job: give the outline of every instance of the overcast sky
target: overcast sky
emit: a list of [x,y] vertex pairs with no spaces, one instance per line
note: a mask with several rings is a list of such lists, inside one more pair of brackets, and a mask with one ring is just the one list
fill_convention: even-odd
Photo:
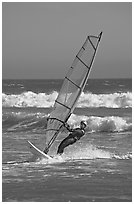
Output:
[[24,2],[20,3],[16,2],[4,2],[2,5],[2,69],[3,79],[35,79],[58,78],[63,78],[68,69],[71,65],[74,58],[84,42],[88,34],[97,35],[103,30],[103,37],[100,44],[93,67],[90,77],[93,78],[119,78],[121,77],[126,78],[131,77],[132,61],[132,6],[131,2],[82,2],[54,2],[30,3]]

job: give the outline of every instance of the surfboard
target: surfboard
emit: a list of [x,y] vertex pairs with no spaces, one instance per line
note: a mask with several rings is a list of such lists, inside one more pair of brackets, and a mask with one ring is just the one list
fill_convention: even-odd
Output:
[[28,142],[28,146],[32,154],[37,157],[40,158],[52,159],[52,157],[46,154],[39,149],[29,141]]

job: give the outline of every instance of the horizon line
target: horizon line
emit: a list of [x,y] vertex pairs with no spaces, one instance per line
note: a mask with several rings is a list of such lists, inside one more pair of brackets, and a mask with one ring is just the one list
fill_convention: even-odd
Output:
[[[64,80],[64,78],[2,78],[2,80]],[[90,78],[87,80],[98,79],[132,79],[132,77],[119,77],[121,78],[116,77],[110,78],[111,77],[107,78]]]

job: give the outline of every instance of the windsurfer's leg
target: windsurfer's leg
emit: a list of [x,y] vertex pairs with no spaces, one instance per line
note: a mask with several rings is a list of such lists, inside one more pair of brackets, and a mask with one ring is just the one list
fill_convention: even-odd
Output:
[[65,140],[63,140],[58,147],[57,154],[62,154],[64,150],[65,146]]
[[76,142],[76,139],[74,138],[67,138],[63,140],[60,144],[57,151],[57,154],[62,154],[64,150],[64,148],[70,145],[71,145]]

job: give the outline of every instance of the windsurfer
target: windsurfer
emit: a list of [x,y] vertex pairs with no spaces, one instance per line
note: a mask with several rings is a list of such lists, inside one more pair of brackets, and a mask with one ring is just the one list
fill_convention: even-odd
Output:
[[81,121],[80,124],[80,128],[71,129],[69,125],[68,124],[64,124],[64,125],[69,132],[70,132],[69,136],[64,139],[60,144],[57,151],[57,154],[61,155],[66,147],[73,144],[83,136],[84,136],[85,132],[86,125],[84,121]]

